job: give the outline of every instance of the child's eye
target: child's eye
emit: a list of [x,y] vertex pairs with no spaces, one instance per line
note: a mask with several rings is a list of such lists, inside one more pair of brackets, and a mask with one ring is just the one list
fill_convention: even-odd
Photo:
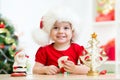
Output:
[[58,29],[58,27],[53,27],[53,29]]
[[64,29],[71,29],[68,27],[64,27]]

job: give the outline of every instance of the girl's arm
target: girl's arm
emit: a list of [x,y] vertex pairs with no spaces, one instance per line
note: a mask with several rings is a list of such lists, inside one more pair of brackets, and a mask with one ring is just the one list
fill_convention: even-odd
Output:
[[85,65],[81,64],[79,65],[75,65],[71,60],[70,62],[69,60],[65,62],[64,67],[65,71],[69,72],[73,74],[81,74],[82,75],[87,74],[87,72],[91,69]]
[[52,65],[48,66],[44,66],[44,65],[38,62],[36,62],[33,68],[33,74],[46,74],[53,75],[58,73],[59,71],[59,70],[56,66]]

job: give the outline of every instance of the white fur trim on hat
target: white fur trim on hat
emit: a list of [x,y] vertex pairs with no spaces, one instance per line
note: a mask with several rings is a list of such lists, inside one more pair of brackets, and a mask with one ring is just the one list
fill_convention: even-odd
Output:
[[[79,33],[78,33],[80,29],[79,30],[80,25],[81,27],[79,18],[73,11],[73,10],[68,9],[70,8],[62,7],[58,7],[53,9],[52,9],[49,11],[44,15],[43,14],[41,21],[42,19],[42,22],[43,26],[41,30],[39,30],[35,31],[34,39],[36,40],[38,44],[43,45],[47,44],[48,42],[49,44],[49,37],[50,31],[54,25],[56,21],[66,21],[71,23],[72,25],[72,29],[73,29],[75,34],[74,35],[73,39],[71,40],[76,41],[77,37],[78,34],[79,36]],[[38,31],[40,32],[37,32]]]
[[49,42],[49,36],[45,31],[40,29],[41,28],[36,28],[33,32],[32,34],[33,38],[37,44],[41,45],[42,46],[47,45]]

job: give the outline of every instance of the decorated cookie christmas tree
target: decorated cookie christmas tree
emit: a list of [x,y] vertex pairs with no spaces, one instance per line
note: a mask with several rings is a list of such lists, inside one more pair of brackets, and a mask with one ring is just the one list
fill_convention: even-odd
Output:
[[95,33],[94,32],[91,36],[91,38],[88,42],[88,48],[87,46],[86,51],[84,51],[82,56],[80,56],[80,58],[83,62],[83,63],[89,67],[90,67],[90,71],[88,73],[89,76],[94,76],[99,75],[99,71],[98,73],[97,68],[103,64],[107,59],[109,57],[107,57],[105,52],[103,51],[105,50],[103,50],[98,46],[99,42],[97,39],[97,34]]

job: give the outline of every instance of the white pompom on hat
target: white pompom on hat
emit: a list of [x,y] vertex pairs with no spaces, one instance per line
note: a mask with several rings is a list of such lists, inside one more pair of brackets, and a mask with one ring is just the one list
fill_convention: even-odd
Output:
[[57,6],[56,8],[52,9],[49,11],[43,16],[42,17],[40,23],[40,29],[37,29],[34,33],[33,37],[37,43],[43,46],[49,44],[50,42],[50,38],[49,37],[50,31],[54,25],[56,21],[61,21],[70,22],[72,24],[72,28],[74,31],[74,36],[72,40],[74,41],[72,42],[76,42],[77,38],[77,35],[79,35],[80,28],[79,30],[80,25],[80,21],[78,16],[76,16],[78,15],[74,13],[72,9],[71,11],[70,8],[62,7],[58,8]]

